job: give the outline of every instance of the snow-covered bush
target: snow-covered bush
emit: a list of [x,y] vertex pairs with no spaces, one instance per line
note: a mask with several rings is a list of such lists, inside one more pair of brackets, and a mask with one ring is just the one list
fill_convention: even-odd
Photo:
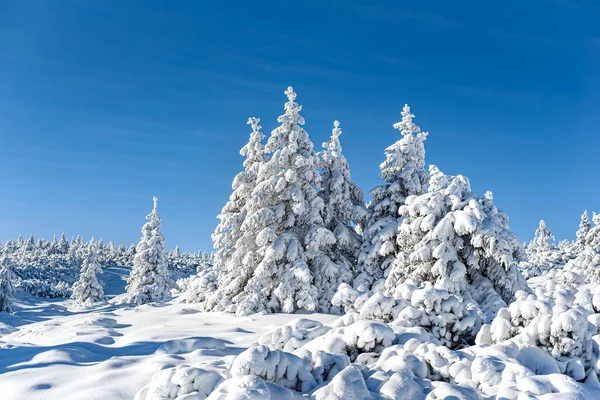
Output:
[[231,302],[228,298],[224,297],[220,299],[215,296],[206,296],[207,293],[217,293],[217,283],[218,285],[217,271],[211,268],[203,271],[181,282],[182,286],[179,287],[186,290],[185,294],[187,303],[198,303],[201,309],[208,310],[221,311],[225,309],[221,302],[219,306],[215,304],[209,303],[209,301],[220,301],[229,303]]
[[310,361],[301,358],[291,353],[274,349],[270,349],[266,346],[262,345],[249,348],[236,357],[231,367],[230,372],[233,377],[239,377],[247,375],[254,375],[260,377],[265,380],[293,390],[304,392],[308,391],[318,385],[312,373],[313,367]]
[[484,325],[478,334],[477,343],[482,344],[502,343],[510,339],[522,347],[536,347],[544,350],[557,361],[560,372],[568,375],[578,380],[583,379],[594,358],[598,351],[594,351],[592,336],[597,333],[598,327],[591,322],[588,317],[594,312],[592,304],[581,305],[577,303],[588,301],[592,295],[590,290],[579,296],[575,295],[576,289],[563,284],[559,284],[549,281],[546,287],[537,287],[535,294],[518,293],[517,300],[507,308],[501,309],[490,325]]
[[272,348],[292,352],[301,347],[311,340],[326,333],[330,328],[317,321],[301,318],[297,318],[278,328],[264,334],[259,338],[258,343],[262,345],[266,345]]
[[331,382],[315,391],[311,397],[315,400],[379,400],[381,397],[374,393],[369,391],[360,368],[352,364],[340,372]]
[[[472,193],[468,179],[459,175],[449,180],[447,186],[418,196],[409,196],[398,212],[403,217],[397,238],[397,244],[400,249],[386,279],[385,286],[387,292],[393,293],[396,287],[406,279],[411,279],[417,283],[431,282],[438,288],[446,289],[451,293],[480,305],[491,295],[499,296],[507,303],[513,300],[516,290],[527,290],[526,283],[514,264],[522,258],[522,248],[519,241],[509,228],[507,215],[495,206],[492,195],[488,192],[485,198],[480,198]],[[491,284],[487,286],[488,292],[473,290],[472,283],[482,277],[488,279]]]
[[34,296],[40,297],[57,298],[69,298],[72,294],[71,289],[72,285],[65,281],[59,281],[53,280],[51,281],[34,278],[30,279],[21,280],[19,284],[20,288],[28,292]]
[[393,297],[385,295],[379,292],[372,294],[368,292],[361,292],[346,285],[341,285],[333,303],[345,308],[347,312],[357,312],[362,318],[381,321],[389,323],[391,327],[420,327],[425,328],[437,339],[443,344],[449,347],[455,347],[473,341],[475,334],[475,328],[481,326],[481,314],[475,309],[469,310],[464,300],[450,294],[447,290],[434,288],[431,283],[427,282],[420,286],[415,285],[413,281],[406,281],[396,287]]
[[268,382],[257,376],[246,376],[234,377],[221,383],[210,396],[205,399],[210,400],[251,399],[272,400],[301,400],[303,397],[296,392],[281,386]]
[[386,347],[390,346],[395,338],[394,330],[386,324],[380,322],[364,320],[360,320],[350,325],[332,329],[323,335],[317,337],[295,351],[298,352],[307,350],[313,353],[320,350],[334,354],[346,354],[353,362],[361,353],[380,353]]
[[188,400],[191,398],[204,399],[208,397],[221,382],[231,377],[227,370],[203,367],[193,367],[185,365],[179,365],[179,366],[162,370],[155,373],[152,378],[150,383],[139,391],[134,398],[136,400],[150,400],[161,399]]

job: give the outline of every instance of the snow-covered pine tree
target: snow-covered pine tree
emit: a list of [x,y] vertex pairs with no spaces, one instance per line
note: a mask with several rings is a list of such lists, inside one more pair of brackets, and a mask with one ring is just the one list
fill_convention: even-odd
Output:
[[143,304],[151,302],[161,302],[171,300],[171,295],[170,290],[173,285],[170,279],[167,265],[165,243],[161,230],[161,218],[157,212],[157,198],[153,197],[154,205],[152,212],[146,216],[147,222],[142,229],[142,237],[136,247],[136,251],[131,272],[128,279],[127,292],[123,298],[123,302],[128,303]]
[[[241,293],[233,298],[238,315],[245,315],[265,310],[275,312],[292,312],[299,309],[314,311],[319,308],[319,291],[314,285],[314,276],[311,267],[319,273],[318,258],[321,246],[335,243],[335,236],[323,226],[322,216],[324,204],[318,192],[321,183],[318,168],[318,158],[307,133],[302,127],[305,121],[299,113],[302,107],[295,101],[296,94],[291,86],[285,91],[289,101],[285,104],[285,113],[278,118],[281,125],[273,130],[264,150],[272,155],[258,172],[257,183],[249,202],[248,214],[243,225],[244,232],[255,239],[257,250],[245,259],[244,273],[252,275]],[[307,239],[320,241],[312,244],[308,255],[305,250]]]
[[556,268],[562,268],[566,260],[573,258],[568,253],[570,250],[566,253],[554,244],[555,239],[553,234],[548,228],[544,220],[540,220],[539,226],[535,233],[534,238],[525,249],[527,259],[518,264],[523,274],[527,279],[536,276],[543,275]]
[[538,229],[535,232],[534,238],[528,247],[531,251],[546,251],[552,248],[555,238],[551,231],[548,229],[546,224],[544,220],[540,220]]
[[124,256],[122,265],[129,266],[133,265],[133,263],[136,253],[136,245],[132,243],[126,250]]
[[585,210],[583,214],[581,216],[579,227],[576,233],[576,243],[581,245],[585,245],[586,237],[589,232],[591,228],[591,224],[589,218],[587,210]]
[[102,261],[105,266],[116,266],[118,263],[118,256],[119,258],[118,248],[112,240],[107,244],[103,256]]
[[69,250],[69,242],[64,232],[63,232],[58,242],[57,249],[58,254],[64,255],[68,254]]
[[256,232],[248,232],[243,226],[252,203],[251,198],[256,185],[258,173],[267,160],[263,143],[265,136],[261,131],[260,118],[250,117],[247,122],[252,128],[248,143],[240,150],[240,154],[245,157],[243,164],[245,170],[236,175],[232,184],[233,191],[218,217],[220,221],[212,236],[215,250],[213,264],[218,282],[218,291],[210,293],[204,285],[199,286],[192,284],[188,293],[188,299],[202,303],[207,310],[224,310],[230,303],[232,298],[237,295],[243,290],[255,267]]
[[330,309],[332,297],[341,283],[350,283],[354,276],[358,254],[363,239],[356,231],[357,226],[360,231],[369,215],[365,207],[363,194],[360,188],[351,181],[350,169],[347,161],[343,154],[339,137],[342,133],[339,121],[334,121],[334,126],[330,140],[322,144],[324,149],[320,153],[320,166],[322,170],[322,189],[320,194],[324,202],[324,219],[325,227],[334,234],[336,240],[335,244],[325,247],[329,258],[323,258],[320,268],[320,273],[315,276],[315,284],[322,293],[320,307],[322,311],[338,311]]
[[48,249],[47,254],[52,255],[59,254],[58,251],[58,240],[56,237],[56,235],[54,235],[52,240],[49,245]]
[[593,225],[588,231],[585,238],[583,246],[580,245],[579,252],[575,258],[568,261],[564,267],[564,271],[563,276],[568,283],[581,284],[587,282],[591,282],[595,284],[600,283],[600,215],[593,212],[592,217]]
[[0,258],[0,312],[6,312],[10,313],[14,312],[14,291],[15,293],[14,284],[15,276],[13,270],[13,264],[10,258],[4,253]]
[[19,247],[15,260],[18,264],[25,265],[36,261],[37,256],[36,251],[35,240],[33,234],[31,234],[28,239],[24,240]]
[[385,184],[374,188],[370,193],[372,200],[369,205],[370,215],[363,233],[364,239],[358,261],[358,275],[354,283],[355,288],[364,285],[368,287],[385,277],[386,272],[392,265],[399,250],[396,239],[401,221],[398,211],[408,196],[425,193],[429,175],[425,169],[425,156],[424,141],[429,133],[423,131],[413,122],[414,114],[412,114],[409,106],[405,105],[401,114],[403,119],[393,126],[402,133],[402,139],[385,149],[386,160],[380,165],[380,175]]
[[409,196],[398,212],[403,219],[400,227],[396,245],[401,249],[386,280],[386,291],[393,294],[397,286],[406,279],[411,279],[417,283],[429,282],[463,298],[467,302],[474,300],[489,315],[493,315],[499,306],[507,306],[517,290],[527,290],[526,283],[514,264],[523,257],[522,245],[509,228],[507,215],[496,207],[491,194],[486,194],[485,198],[479,198],[471,192],[470,183],[466,177],[458,175],[447,184],[440,185],[439,189],[420,195]]
[[72,298],[76,300],[78,304],[89,305],[102,300],[104,296],[103,288],[96,275],[103,273],[102,268],[99,262],[99,256],[96,244],[92,243],[88,250],[82,266],[80,270],[80,276],[78,281],[73,284],[72,291]]

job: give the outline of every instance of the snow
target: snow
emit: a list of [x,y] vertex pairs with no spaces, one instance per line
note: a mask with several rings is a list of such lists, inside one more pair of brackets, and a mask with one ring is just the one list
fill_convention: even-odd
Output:
[[[106,295],[113,298],[88,308],[80,308],[72,299],[48,299],[36,298],[23,291],[17,291],[14,314],[0,313],[0,386],[3,390],[3,398],[40,400],[55,399],[132,399],[138,391],[150,384],[156,390],[170,391],[174,389],[161,386],[159,382],[175,382],[182,394],[187,383],[203,388],[220,380],[214,373],[221,375],[224,382],[230,375],[223,366],[227,357],[236,356],[256,344],[262,335],[296,319],[294,315],[278,314],[240,318],[230,314],[200,312],[198,305],[185,303],[183,295],[177,294],[173,301],[160,304],[153,303],[136,307],[118,305],[114,294],[123,293],[128,270],[120,267],[107,267],[102,277]],[[309,316],[313,325],[334,322],[339,316],[317,314]],[[230,392],[240,385],[230,382],[227,387]],[[279,388],[271,386],[272,391],[279,399]],[[175,373],[168,368],[180,366]],[[266,386],[262,384],[255,387],[259,391]],[[155,381],[153,376],[160,372]]]
[[[493,319],[478,327],[473,321],[481,316],[467,307],[470,302],[428,282],[421,284],[408,280],[398,284],[392,295],[342,284],[336,296],[346,315],[306,314],[257,314],[239,317],[232,313],[205,312],[200,303],[186,302],[188,293],[172,290],[173,300],[141,305],[121,304],[129,268],[109,266],[99,278],[106,298],[85,308],[72,299],[36,298],[18,287],[14,304],[15,314],[0,313],[0,384],[7,399],[180,399],[353,399],[524,399],[587,399],[600,397],[598,315],[600,287],[592,283],[573,287],[558,272],[553,279],[533,279],[529,291],[517,291],[513,303],[499,307]],[[477,340],[467,335],[457,341],[448,339],[442,332],[456,326],[459,332],[478,331]],[[471,287],[476,296],[485,296],[490,280],[480,279]],[[208,274],[205,270],[193,282]]]

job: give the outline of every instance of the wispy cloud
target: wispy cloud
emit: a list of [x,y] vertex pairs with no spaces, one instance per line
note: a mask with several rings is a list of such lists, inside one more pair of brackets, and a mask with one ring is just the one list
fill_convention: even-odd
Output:
[[352,7],[359,15],[369,18],[395,21],[406,20],[412,20],[437,27],[446,28],[455,28],[461,26],[461,23],[442,16],[423,13],[418,13],[399,7],[378,7],[370,5],[357,5]]

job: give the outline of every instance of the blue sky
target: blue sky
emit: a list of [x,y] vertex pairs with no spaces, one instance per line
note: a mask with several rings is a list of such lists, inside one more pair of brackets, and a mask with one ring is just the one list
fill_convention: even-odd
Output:
[[0,195],[0,241],[31,233],[39,237],[62,233],[126,243],[137,242],[154,194],[158,197],[167,244],[188,250],[209,249],[215,218],[230,193],[230,183],[243,161],[238,152],[249,136],[247,117],[258,116],[266,134],[277,126],[276,117],[282,113],[285,87],[294,85],[307,122],[306,127],[317,148],[329,136],[333,119],[340,119],[344,134],[340,137],[355,180],[366,191],[379,183],[378,170],[384,148],[400,137],[392,127],[404,103],[410,103],[419,125],[431,133],[426,142],[427,160],[448,173],[468,175],[477,194],[493,190],[497,205],[508,213],[511,226],[522,240],[529,240],[542,217],[558,238],[573,238],[583,209],[600,211],[598,156],[600,116],[600,3],[593,0],[553,0],[485,2],[475,0],[411,2],[304,1],[211,2],[203,1],[6,1],[0,2],[0,164],[4,170]]

